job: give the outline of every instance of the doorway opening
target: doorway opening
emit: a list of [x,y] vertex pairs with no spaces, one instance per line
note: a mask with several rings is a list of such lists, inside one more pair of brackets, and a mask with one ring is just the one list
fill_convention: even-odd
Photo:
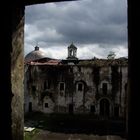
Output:
[[100,102],[100,115],[104,117],[109,117],[110,115],[110,104],[108,99],[102,99]]

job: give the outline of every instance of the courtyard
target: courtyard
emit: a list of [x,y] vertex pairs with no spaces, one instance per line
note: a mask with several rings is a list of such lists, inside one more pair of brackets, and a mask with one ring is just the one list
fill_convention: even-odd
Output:
[[88,115],[84,115],[62,114],[52,114],[48,115],[41,113],[30,113],[27,115],[25,115],[25,125],[23,125],[27,128],[30,128],[29,131],[25,131],[24,134],[24,140],[73,140],[125,140],[125,124],[123,120],[103,120],[95,117],[97,116]]
[[126,139],[119,136],[107,135],[108,136],[104,136],[106,135],[102,136],[90,134],[89,135],[85,134],[74,134],[58,133],[52,132],[45,130],[38,130],[38,131],[35,135],[31,136],[30,137],[28,133],[28,137],[27,135],[24,140],[124,140]]

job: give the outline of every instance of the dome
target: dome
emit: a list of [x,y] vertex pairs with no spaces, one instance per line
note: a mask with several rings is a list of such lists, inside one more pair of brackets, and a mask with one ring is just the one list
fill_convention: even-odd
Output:
[[25,62],[28,62],[39,59],[44,58],[46,57],[44,52],[40,51],[38,46],[36,46],[34,51],[32,51],[25,56]]

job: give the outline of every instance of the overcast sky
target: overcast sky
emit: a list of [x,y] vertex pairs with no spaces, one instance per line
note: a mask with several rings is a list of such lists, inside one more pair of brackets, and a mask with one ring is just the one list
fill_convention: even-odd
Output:
[[25,55],[30,52],[34,50],[34,47],[38,44],[41,51],[45,51],[47,57],[57,58],[61,59],[65,59],[67,56],[67,47],[73,42],[77,48],[77,57],[81,59],[86,59],[95,57],[102,58],[106,58],[110,51],[114,51],[117,57],[121,57],[128,56],[127,39],[127,0],[81,0],[79,1],[63,2],[55,3],[39,4],[37,5],[27,6],[25,10],[25,45],[24,52]]

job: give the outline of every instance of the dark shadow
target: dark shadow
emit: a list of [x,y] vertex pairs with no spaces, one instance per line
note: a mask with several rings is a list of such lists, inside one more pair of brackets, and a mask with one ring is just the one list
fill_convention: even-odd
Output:
[[47,130],[53,132],[64,133],[69,134],[71,133],[76,134],[89,134],[108,135],[117,135],[123,137],[125,137],[125,121],[122,119],[116,119],[112,118],[104,120],[99,117],[95,115],[89,114],[47,114],[49,115],[42,113],[38,112],[34,113],[29,113],[25,115],[25,126],[38,128],[40,129]]

